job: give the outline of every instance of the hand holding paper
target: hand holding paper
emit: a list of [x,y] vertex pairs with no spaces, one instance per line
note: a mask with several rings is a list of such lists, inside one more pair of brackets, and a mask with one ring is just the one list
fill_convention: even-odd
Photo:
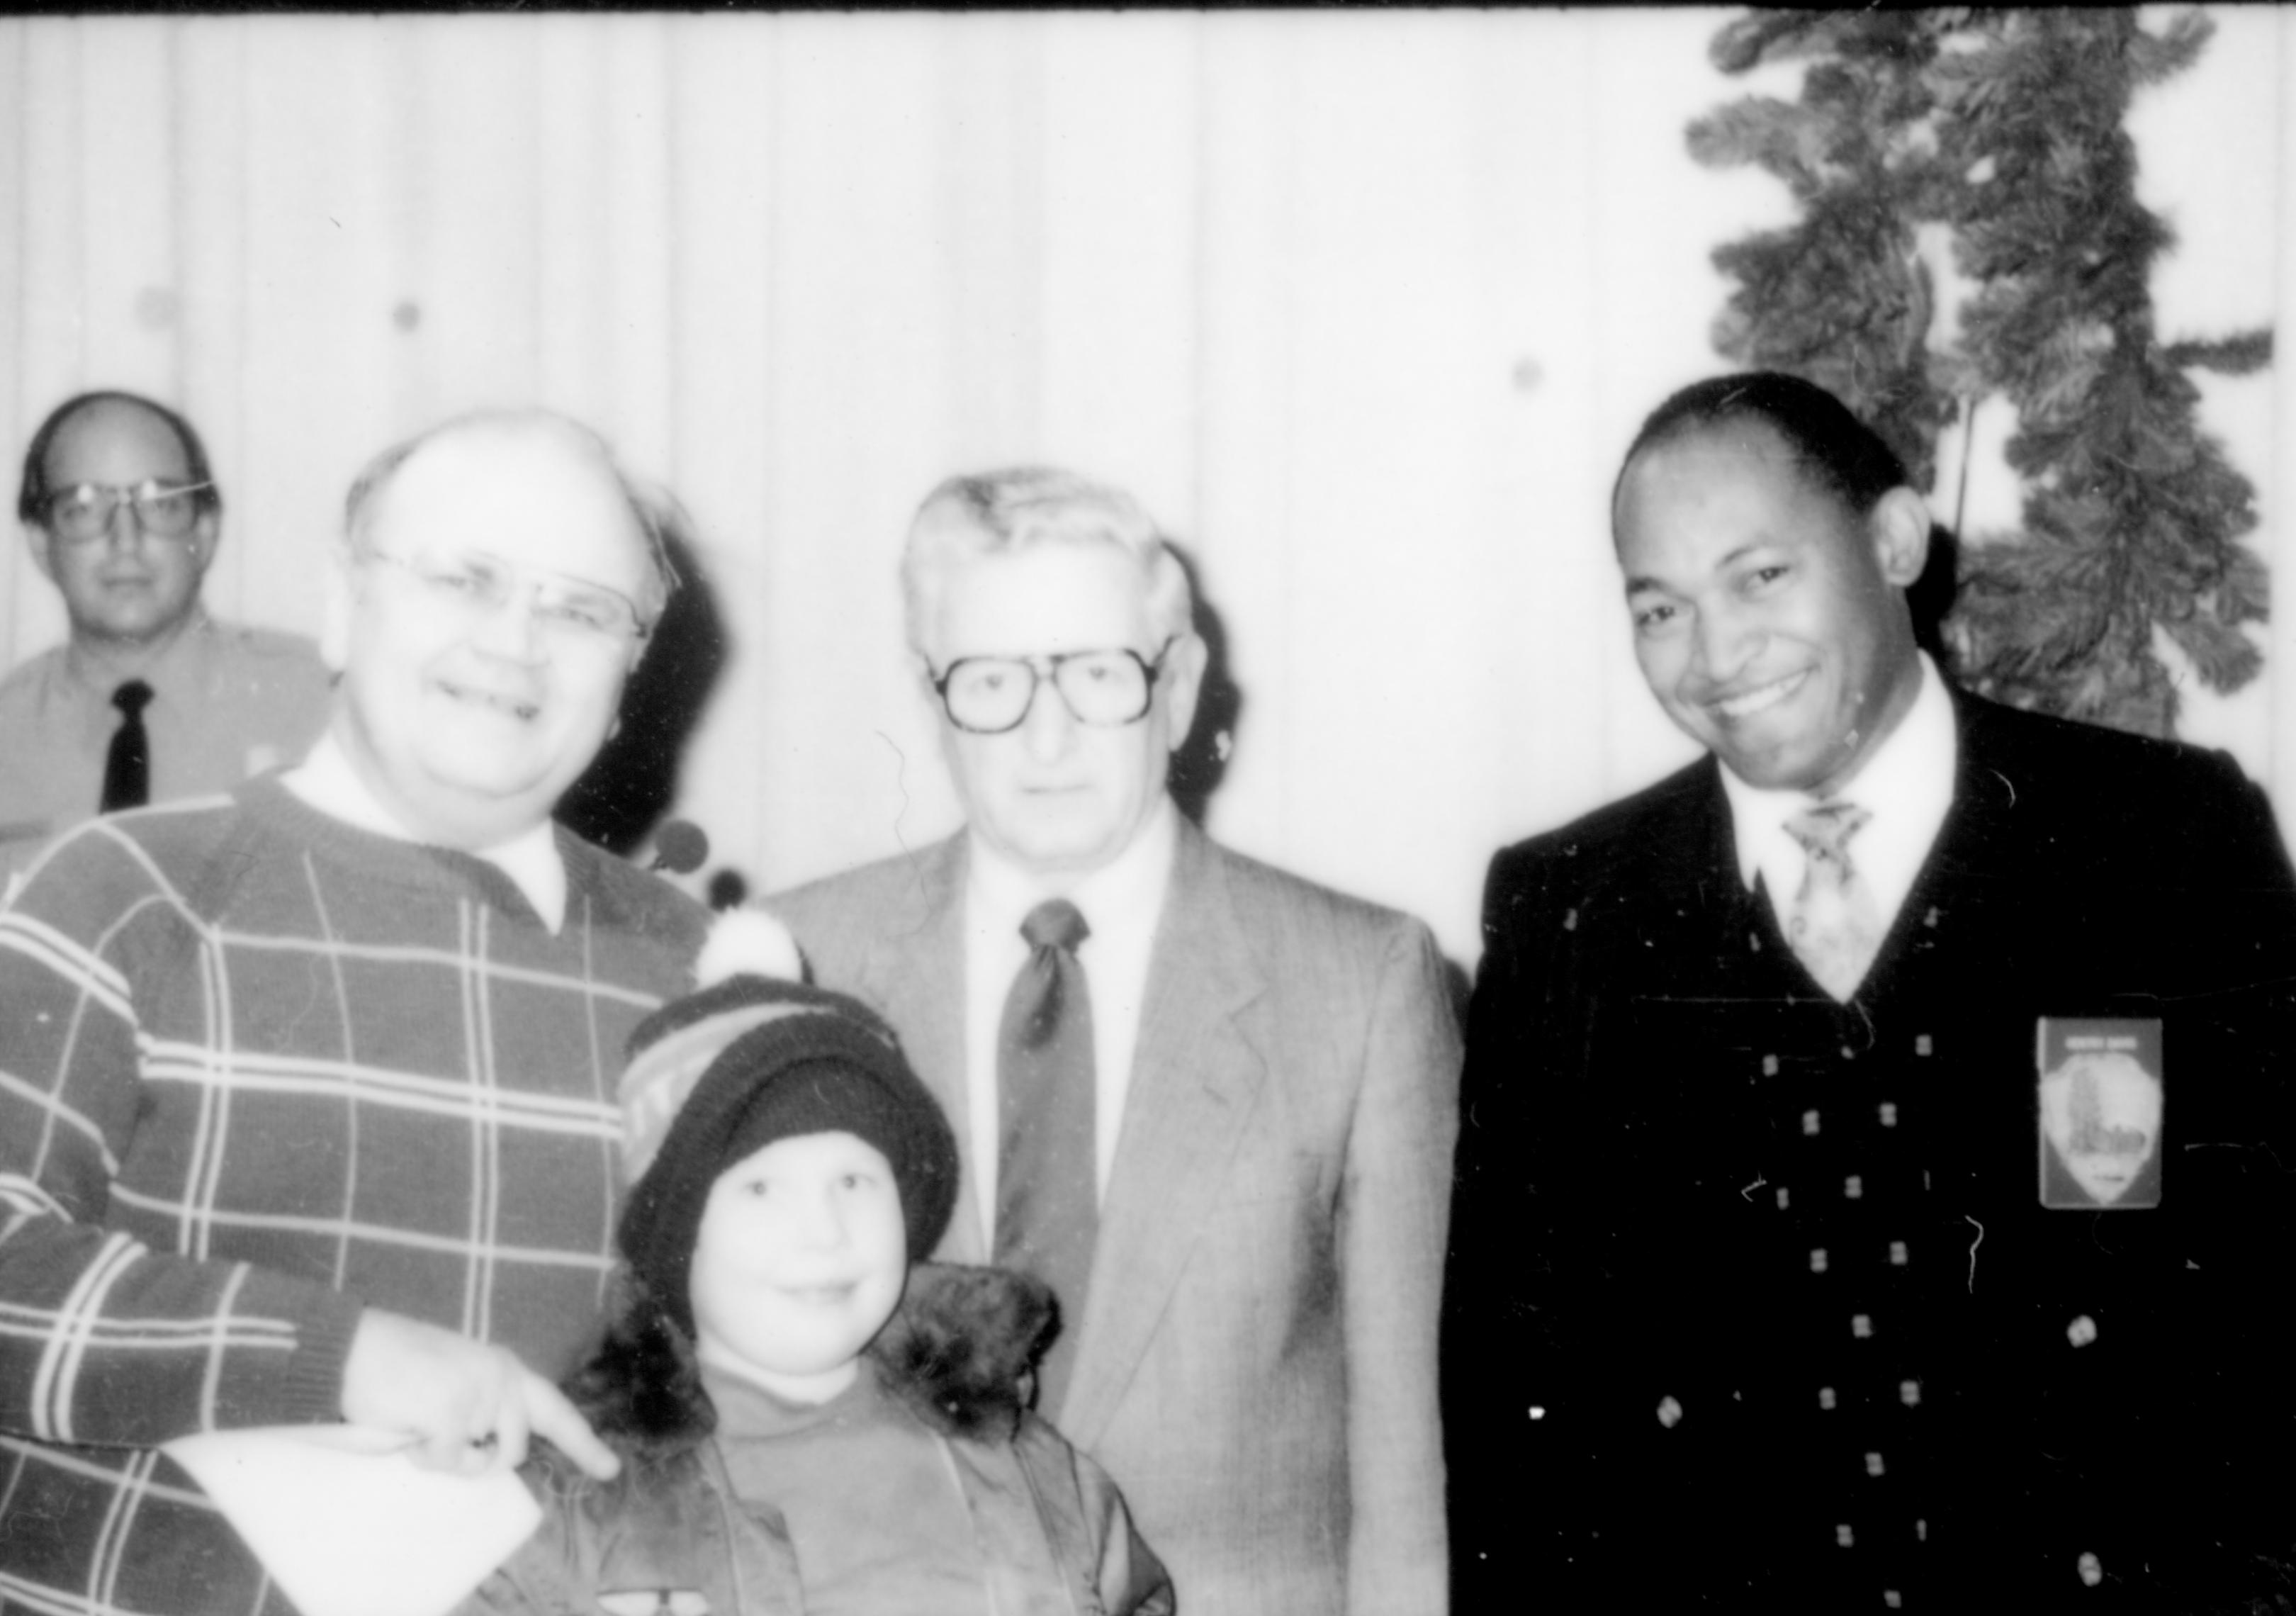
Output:
[[411,1437],[413,1462],[426,1468],[469,1475],[514,1468],[525,1459],[530,1434],[545,1437],[582,1469],[600,1480],[612,1478],[619,1463],[559,1390],[529,1368],[513,1353],[398,1314],[370,1308],[362,1316],[344,1368],[343,1415],[352,1425]]

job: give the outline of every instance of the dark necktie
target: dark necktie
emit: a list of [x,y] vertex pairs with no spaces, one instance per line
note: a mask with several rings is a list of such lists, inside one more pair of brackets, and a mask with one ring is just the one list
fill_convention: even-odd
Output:
[[994,1261],[1033,1274],[1051,1285],[1060,1301],[1061,1330],[1039,1372],[1037,1406],[1049,1415],[1056,1411],[1072,1369],[1096,1235],[1095,1110],[1093,1029],[1087,984],[1075,950],[1089,932],[1083,917],[1072,903],[1054,898],[1031,909],[1020,930],[1032,949],[1007,997],[998,1036],[999,1153]]
[[99,813],[144,806],[149,799],[149,741],[141,714],[154,694],[151,686],[142,679],[130,679],[119,685],[111,696],[112,704],[119,710],[123,718],[109,745]]

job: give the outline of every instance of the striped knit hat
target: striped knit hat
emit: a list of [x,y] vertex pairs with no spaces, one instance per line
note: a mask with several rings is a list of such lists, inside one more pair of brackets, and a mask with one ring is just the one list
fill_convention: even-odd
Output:
[[910,1068],[890,1026],[857,999],[795,980],[741,972],[659,1009],[633,1031],[622,1087],[625,1180],[632,1185],[617,1235],[623,1254],[653,1296],[691,1333],[685,1279],[711,1186],[724,1170],[779,1138],[830,1131],[851,1132],[882,1152],[895,1173],[912,1260],[927,1258],[948,1226],[959,1177],[955,1141],[939,1105]]

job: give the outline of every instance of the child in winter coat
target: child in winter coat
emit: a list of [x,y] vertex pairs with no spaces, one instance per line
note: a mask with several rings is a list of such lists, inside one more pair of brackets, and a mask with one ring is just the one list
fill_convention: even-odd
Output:
[[1036,1280],[996,1269],[910,1264],[937,1243],[953,1212],[958,1163],[950,1128],[882,1021],[856,1000],[790,981],[741,974],[660,1010],[636,1030],[623,1089],[631,1191],[617,1234],[627,1267],[623,1296],[600,1349],[568,1386],[578,1406],[625,1459],[620,1475],[601,1484],[544,1448],[527,1469],[546,1513],[542,1530],[473,1595],[467,1612],[753,1616],[858,1612],[872,1616],[1160,1616],[1174,1608],[1164,1570],[1136,1535],[1113,1482],[1025,1407],[1024,1378],[1052,1317],[1050,1292]]

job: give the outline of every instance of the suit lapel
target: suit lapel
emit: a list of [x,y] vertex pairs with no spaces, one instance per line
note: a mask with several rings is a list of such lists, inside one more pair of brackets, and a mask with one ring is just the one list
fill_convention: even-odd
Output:
[[1254,1037],[1252,1005],[1264,994],[1264,978],[1235,922],[1220,855],[1199,830],[1183,820],[1163,914],[1159,923],[1119,1141],[1103,1205],[1079,1357],[1057,1423],[1072,1441],[1087,1448],[1099,1439],[1144,1353],[1218,1195],[1267,1064]]
[[980,1241],[980,1211],[975,1194],[966,1069],[964,905],[968,839],[961,833],[931,849],[920,862],[915,926],[890,932],[865,962],[860,996],[884,1007],[888,1021],[910,1032],[903,1044],[913,1066],[940,1101],[957,1140],[961,1171],[958,1197],[949,1230],[935,1255],[947,1261],[983,1262],[988,1259]]
[[1916,884],[1916,891],[1952,868],[1960,867],[1997,848],[2001,833],[2008,828],[2006,817],[2016,806],[2017,788],[2013,775],[2020,771],[2021,759],[2002,747],[1988,711],[1967,700],[1954,691],[1959,751],[1953,799],[1932,852]]
[[1787,944],[1765,880],[1759,873],[1750,887],[1740,871],[1733,810],[1716,761],[1710,755],[1702,761],[1670,823],[1638,854],[1654,872],[1632,955],[1651,1004],[1685,1005],[1707,996],[1767,997],[1782,990],[1820,993]]
[[2011,882],[2005,891],[2001,875],[2017,861],[2013,849],[2021,844],[2017,780],[2027,765],[2012,741],[2001,736],[1984,704],[1973,703],[1954,689],[1958,751],[1951,803],[1883,949],[1882,960],[1894,969],[1879,985],[1897,985],[1905,968],[1947,946],[1947,955],[1960,959],[1991,955],[1998,916],[1988,913],[1997,893],[2013,903],[2022,884]]
[[1947,813],[1894,926],[1884,954],[1895,952],[1902,945],[1924,952],[1936,947],[1938,929],[1948,922],[1952,908],[1969,897],[1972,872],[1992,866],[2010,842],[2010,814],[2016,805],[2017,790],[2012,776],[2021,765],[2014,754],[2004,755],[1986,715],[1954,690],[1957,752],[1953,794]]

